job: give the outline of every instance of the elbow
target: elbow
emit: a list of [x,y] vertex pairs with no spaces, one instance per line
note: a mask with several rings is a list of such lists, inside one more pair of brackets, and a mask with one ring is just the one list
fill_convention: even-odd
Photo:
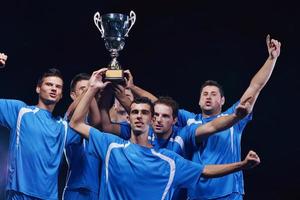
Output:
[[76,122],[75,124],[73,120],[72,119],[69,123],[69,126],[74,129],[75,129],[76,125]]
[[210,172],[209,168],[208,167],[204,167],[203,171],[201,175],[202,177],[207,178],[212,178],[213,176]]
[[76,119],[73,117],[72,117],[69,123],[69,126],[74,129],[76,130],[77,126],[80,124],[80,120]]

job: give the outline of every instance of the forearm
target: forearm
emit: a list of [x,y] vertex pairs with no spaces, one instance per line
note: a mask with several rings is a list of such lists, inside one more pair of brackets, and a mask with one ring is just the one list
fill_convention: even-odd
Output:
[[70,106],[69,106],[67,111],[66,114],[67,119],[70,120],[73,114],[75,109],[80,101],[84,94],[84,93],[81,95],[72,102]]
[[134,95],[134,96],[141,97],[145,97],[149,98],[152,102],[155,102],[157,99],[158,98],[149,92],[135,85],[129,88],[131,89],[131,90]]
[[277,60],[277,58],[273,58],[269,57],[265,62],[263,66],[261,68],[255,75],[252,79],[250,85],[251,86],[257,88],[257,90],[261,90],[265,85],[269,79],[272,73]]
[[109,115],[109,110],[106,108],[102,108],[100,109],[101,119],[101,126],[103,131],[105,132],[114,134],[119,136],[120,134],[120,126],[121,125],[112,123]]
[[244,161],[240,161],[242,162],[238,162],[229,164],[211,165],[207,165],[205,166],[203,171],[201,175],[202,176],[207,178],[211,178],[224,176],[229,174],[232,173],[239,171],[243,169],[245,165]]
[[78,132],[82,134],[84,137],[88,138],[88,136],[89,126],[85,124],[85,118],[88,112],[89,108],[89,106],[97,90],[89,88],[85,94],[80,101],[75,110],[72,117],[70,122],[70,126]]
[[222,116],[217,118],[210,122],[203,125],[199,125],[199,126],[196,130],[196,140],[198,143],[201,142],[201,141],[203,137],[207,137],[216,133],[224,130],[229,128],[239,121],[240,120],[238,116],[235,114],[230,114],[232,115]]
[[116,95],[117,98],[120,103],[124,108],[129,115],[130,109],[130,108],[132,101],[126,96],[120,96]]
[[93,98],[90,105],[89,110],[89,115],[88,113],[89,121],[90,125],[95,126],[99,126],[97,125],[101,124],[101,118],[99,109],[95,98]]
[[251,103],[253,106],[260,92],[266,84],[268,81],[273,71],[274,67],[276,63],[277,58],[273,58],[269,57],[265,62],[263,66],[260,69],[255,75],[252,79],[249,86],[241,98],[241,102],[242,102],[250,97],[252,97],[250,101],[248,102]]

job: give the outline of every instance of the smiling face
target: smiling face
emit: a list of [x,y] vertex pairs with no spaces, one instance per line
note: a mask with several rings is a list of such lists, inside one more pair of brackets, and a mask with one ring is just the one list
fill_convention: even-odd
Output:
[[38,84],[36,88],[36,91],[39,95],[39,102],[40,102],[46,105],[50,105],[58,103],[59,101],[62,97],[63,81],[60,77],[54,76],[48,76],[44,78],[43,79],[40,84]]
[[219,88],[215,86],[211,85],[208,85],[204,87],[203,86],[200,96],[199,104],[202,111],[204,115],[210,116],[215,115],[220,113],[222,109],[222,107],[225,101],[225,98],[221,96],[221,94]]

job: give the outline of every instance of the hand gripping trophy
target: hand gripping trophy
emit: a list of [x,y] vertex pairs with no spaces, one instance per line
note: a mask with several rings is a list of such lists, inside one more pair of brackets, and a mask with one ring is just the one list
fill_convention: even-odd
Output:
[[125,44],[125,37],[127,37],[130,30],[134,24],[136,20],[136,15],[132,10],[129,16],[123,14],[117,13],[110,13],[100,16],[100,12],[96,12],[94,16],[94,20],[95,24],[101,33],[102,37],[104,40],[106,49],[110,52],[112,59],[108,66],[108,70],[106,72],[105,76],[105,80],[107,80],[119,83],[124,81],[124,76],[122,68],[117,60],[118,52],[122,50]]

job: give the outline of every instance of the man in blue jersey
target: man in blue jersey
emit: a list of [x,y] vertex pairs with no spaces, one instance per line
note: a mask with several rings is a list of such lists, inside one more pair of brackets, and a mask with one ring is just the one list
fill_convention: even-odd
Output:
[[[98,199],[99,194],[100,182],[100,161],[93,156],[89,155],[87,151],[88,140],[85,139],[74,133],[77,137],[73,142],[66,146],[66,158],[68,166],[68,169],[66,181],[66,185],[64,190],[63,199],[66,200],[94,200]],[[85,73],[80,73],[75,76],[72,80],[70,86],[70,97],[72,98],[73,102],[69,107],[65,117],[68,119],[70,119],[73,112],[78,103],[81,96],[86,90],[88,86],[90,75]],[[100,115],[99,110],[97,104],[94,99],[90,105],[87,120],[90,125],[95,126],[100,122]]]
[[[203,142],[198,151],[194,153],[193,160],[195,162],[200,162],[206,164],[219,164],[231,162],[236,162],[240,161],[241,143],[241,138],[243,130],[247,123],[252,117],[252,113],[235,125],[228,129],[208,138]],[[190,125],[199,123],[201,124],[205,124],[216,118],[233,113],[239,102],[236,103],[224,112],[222,112],[222,107],[225,101],[225,98],[221,87],[216,81],[207,81],[201,86],[199,103],[202,113],[200,114],[196,114],[185,111],[180,112],[178,120],[180,125]],[[242,200],[244,193],[244,189],[243,176],[242,172],[237,172],[220,178],[210,179],[201,178],[199,183],[189,191],[189,195],[190,199],[216,199],[221,200],[226,199],[235,199]],[[250,84],[239,101],[243,101],[247,98],[252,97],[249,102],[251,107],[253,108],[259,94],[271,76],[273,70],[280,52],[281,43],[278,41],[273,39],[271,40],[268,34],[266,41],[269,55],[263,66],[261,68],[252,79]]]
[[174,152],[164,149],[154,150],[148,140],[148,133],[153,113],[153,106],[150,100],[146,98],[135,99],[131,105],[130,109],[129,118],[132,130],[130,140],[127,141],[115,136],[101,132],[85,123],[84,118],[88,111],[88,106],[91,102],[93,97],[99,90],[101,91],[109,82],[102,83],[102,76],[107,69],[101,69],[93,73],[90,81],[89,88],[76,108],[69,125],[89,140],[89,152],[103,161],[102,177],[100,199],[171,199],[175,189],[182,187],[190,187],[198,181],[200,176],[211,177],[221,176],[232,172],[257,165],[260,161],[256,153],[251,150],[244,161],[230,164],[218,165],[211,165],[203,166],[184,159]]
[[27,105],[23,102],[18,100],[0,99],[0,125],[7,127],[10,132],[8,170],[7,195],[7,199],[49,199],[53,200],[58,199],[57,184],[59,168],[66,140],[68,127],[66,122],[59,118],[53,117],[52,112],[56,105],[62,97],[63,81],[61,74],[58,69],[52,68],[45,72],[39,79],[36,87],[36,91],[38,95],[38,103],[34,106]]

